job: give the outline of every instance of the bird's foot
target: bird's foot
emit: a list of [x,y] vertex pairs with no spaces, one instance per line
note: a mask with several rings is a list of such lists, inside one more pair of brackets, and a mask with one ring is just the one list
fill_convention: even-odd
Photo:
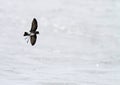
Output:
[[27,37],[29,36],[25,37],[25,39],[27,42],[28,44],[29,40],[29,37]]

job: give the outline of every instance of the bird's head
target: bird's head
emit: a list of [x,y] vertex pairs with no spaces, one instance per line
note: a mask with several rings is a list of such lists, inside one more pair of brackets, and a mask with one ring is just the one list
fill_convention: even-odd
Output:
[[39,34],[39,31],[36,31],[36,34]]

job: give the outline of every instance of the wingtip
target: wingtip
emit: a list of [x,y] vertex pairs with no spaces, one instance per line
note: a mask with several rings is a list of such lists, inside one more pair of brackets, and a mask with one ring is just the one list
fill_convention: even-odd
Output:
[[38,20],[35,18],[33,18],[33,20]]
[[33,46],[36,44],[31,44]]
[[37,24],[37,19],[35,18],[33,18],[33,22],[36,22]]

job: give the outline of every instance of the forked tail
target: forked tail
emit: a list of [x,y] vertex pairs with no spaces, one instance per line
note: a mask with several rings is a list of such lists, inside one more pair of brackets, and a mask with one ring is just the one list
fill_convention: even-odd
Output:
[[30,34],[26,32],[24,32],[24,36],[29,36]]

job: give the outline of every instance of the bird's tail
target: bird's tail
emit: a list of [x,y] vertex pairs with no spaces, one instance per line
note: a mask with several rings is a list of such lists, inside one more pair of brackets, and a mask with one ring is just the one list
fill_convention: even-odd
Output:
[[26,32],[24,32],[24,36],[29,36],[30,34]]

